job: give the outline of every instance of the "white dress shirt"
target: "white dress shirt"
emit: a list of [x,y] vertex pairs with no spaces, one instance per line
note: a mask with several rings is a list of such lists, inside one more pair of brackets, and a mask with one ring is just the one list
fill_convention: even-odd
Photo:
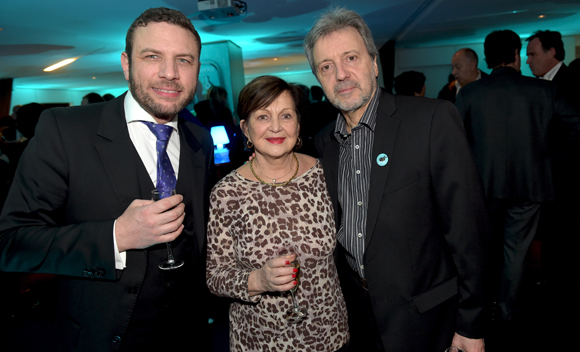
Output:
[[550,81],[552,81],[555,76],[559,70],[563,63],[561,62],[560,62],[556,65],[549,71],[543,76],[540,78],[542,79]]
[[[128,131],[130,138],[136,149],[152,181],[154,186],[156,186],[157,180],[157,157],[156,144],[157,140],[155,136],[148,126],[140,121],[147,121],[156,123],[155,119],[141,107],[133,97],[129,90],[125,97],[124,104],[124,108]],[[178,128],[177,115],[165,125],[175,128],[169,139],[167,150],[169,158],[177,177],[179,170],[179,166],[180,144]],[[115,225],[114,230],[115,268],[121,270],[126,267],[126,253],[118,250],[115,233]]]

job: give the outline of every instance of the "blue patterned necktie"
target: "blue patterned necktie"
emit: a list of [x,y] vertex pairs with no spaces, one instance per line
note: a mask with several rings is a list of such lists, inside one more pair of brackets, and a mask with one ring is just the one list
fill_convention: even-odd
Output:
[[168,155],[166,150],[167,148],[169,138],[173,130],[173,127],[162,124],[156,124],[146,121],[141,121],[148,126],[151,131],[157,138],[156,146],[157,154],[157,185],[156,189],[160,191],[163,190],[160,195],[160,198],[164,198],[170,196],[173,189],[175,189],[176,183],[176,176]]

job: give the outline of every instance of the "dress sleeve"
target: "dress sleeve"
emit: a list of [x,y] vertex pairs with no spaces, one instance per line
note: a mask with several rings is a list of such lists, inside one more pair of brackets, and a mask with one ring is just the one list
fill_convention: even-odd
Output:
[[[234,238],[236,221],[239,217],[239,212],[242,211],[239,201],[229,197],[234,190],[227,190],[223,183],[219,183],[213,190],[210,197],[210,213],[207,232],[208,238],[206,276],[208,288],[215,295],[237,299],[248,302],[256,303],[260,301],[261,295],[249,297],[248,286],[248,277],[253,269],[242,267],[241,260],[236,253]],[[237,211],[232,211],[232,208],[237,208]],[[239,206],[233,206],[233,202]]]

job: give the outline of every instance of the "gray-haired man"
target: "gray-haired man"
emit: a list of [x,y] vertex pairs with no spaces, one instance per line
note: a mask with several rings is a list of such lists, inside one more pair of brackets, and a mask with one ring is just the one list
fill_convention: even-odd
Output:
[[482,187],[465,137],[462,123],[456,109],[448,102],[417,97],[395,96],[377,88],[378,53],[367,25],[356,13],[342,9],[334,9],[322,16],[315,24],[305,39],[305,50],[313,71],[331,103],[341,111],[336,121],[323,130],[316,138],[317,148],[322,157],[328,187],[336,210],[338,235],[337,264],[348,309],[352,351],[443,351],[452,344],[472,352],[485,350],[482,337],[484,260],[489,226],[484,204]]

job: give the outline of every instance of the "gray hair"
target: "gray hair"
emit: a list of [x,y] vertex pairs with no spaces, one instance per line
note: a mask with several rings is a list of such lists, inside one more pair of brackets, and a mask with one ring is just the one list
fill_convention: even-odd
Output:
[[350,27],[354,28],[361,36],[365,44],[365,46],[372,60],[378,56],[378,51],[375,44],[370,30],[365,22],[357,13],[343,8],[338,7],[336,8],[331,8],[318,19],[305,38],[303,46],[312,71],[316,77],[316,70],[313,55],[313,49],[315,44],[319,39],[336,31]]

